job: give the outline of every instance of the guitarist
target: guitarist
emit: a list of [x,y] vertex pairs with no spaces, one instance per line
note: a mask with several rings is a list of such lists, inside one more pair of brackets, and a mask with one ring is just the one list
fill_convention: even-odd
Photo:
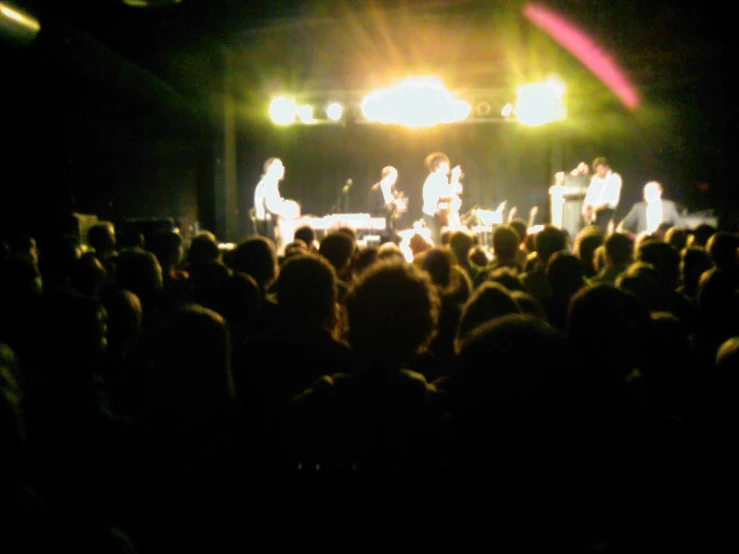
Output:
[[583,204],[582,213],[586,225],[594,225],[600,228],[604,235],[608,234],[619,202],[622,183],[622,177],[617,173],[613,172],[605,158],[600,157],[595,159],[592,165],[594,172],[589,184]]
[[400,216],[407,211],[407,200],[404,195],[397,190],[395,185],[398,178],[398,172],[393,166],[388,166],[382,169],[381,177],[381,181],[377,183],[371,188],[369,198],[370,213],[374,217],[386,217],[387,227],[391,240],[395,240],[395,223]]
[[425,165],[430,172],[423,186],[423,216],[426,226],[430,231],[432,240],[435,244],[439,244],[442,227],[454,227],[460,225],[459,216],[459,210],[461,206],[459,195],[462,191],[460,180],[462,175],[461,168],[457,166],[450,170],[451,165],[448,157],[440,151],[429,155],[425,160]]

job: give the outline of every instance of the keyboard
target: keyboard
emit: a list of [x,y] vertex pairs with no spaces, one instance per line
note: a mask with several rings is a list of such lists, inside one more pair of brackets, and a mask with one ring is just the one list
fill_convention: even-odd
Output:
[[294,233],[297,228],[307,225],[318,232],[325,232],[341,228],[349,228],[355,231],[365,231],[372,232],[385,231],[387,224],[386,218],[380,217],[373,217],[369,214],[356,213],[354,214],[335,214],[322,217],[306,216],[294,219],[281,219],[279,226],[279,245],[278,250],[283,250],[285,246],[294,240]]

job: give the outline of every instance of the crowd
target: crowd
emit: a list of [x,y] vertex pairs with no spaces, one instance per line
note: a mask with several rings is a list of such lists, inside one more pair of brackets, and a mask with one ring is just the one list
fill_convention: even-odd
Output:
[[77,240],[37,242],[25,235],[6,234],[0,254],[0,468],[4,543],[33,552],[67,546],[77,552],[158,552],[185,549],[252,538],[276,524],[286,533],[307,522],[319,545],[351,526],[376,535],[396,526],[417,540],[449,532],[459,541],[475,536],[487,546],[525,551],[630,552],[645,546],[667,550],[695,539],[705,546],[732,531],[737,455],[731,444],[739,422],[739,236],[705,226],[694,229],[670,228],[639,237],[584,228],[575,238],[550,225],[529,236],[522,220],[495,228],[490,251],[464,230],[445,233],[437,246],[416,238],[410,264],[394,243],[360,249],[352,231],[339,229],[318,240],[311,228],[300,228],[280,258],[270,240],[254,236],[225,251],[210,232],[201,232],[186,244],[175,230],[119,245],[113,224],[101,223],[89,230],[86,249]]

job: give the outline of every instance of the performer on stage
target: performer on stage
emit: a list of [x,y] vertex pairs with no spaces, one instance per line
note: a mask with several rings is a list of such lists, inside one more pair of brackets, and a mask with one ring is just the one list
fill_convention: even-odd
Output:
[[285,167],[279,158],[269,158],[264,165],[264,172],[261,179],[255,188],[254,201],[255,215],[258,234],[277,242],[276,229],[279,223],[279,218],[289,218],[300,217],[300,207],[295,201],[282,199],[279,190],[279,183],[285,176]]
[[460,195],[463,189],[460,180],[462,172],[458,165],[451,170],[451,181],[449,177],[451,164],[449,158],[440,151],[429,155],[425,160],[425,164],[430,173],[423,186],[423,217],[432,239],[435,244],[439,244],[442,227],[461,227],[459,212],[461,205]]
[[681,225],[682,219],[674,202],[662,199],[662,185],[654,180],[646,184],[643,191],[644,201],[634,204],[628,214],[618,225],[618,230],[631,232],[637,234],[645,233],[650,234],[658,230],[661,224],[665,223],[675,226]]
[[589,185],[583,205],[582,214],[586,225],[595,225],[605,234],[607,234],[619,203],[622,184],[621,176],[617,173],[613,172],[605,158],[601,157],[595,159],[592,165],[594,172]]
[[374,217],[381,217],[386,218],[388,235],[391,240],[395,241],[396,237],[396,222],[399,217],[407,211],[407,200],[402,193],[398,192],[395,186],[398,176],[397,170],[391,166],[387,166],[382,170],[381,177],[381,181],[377,183],[370,189],[369,198],[369,212]]

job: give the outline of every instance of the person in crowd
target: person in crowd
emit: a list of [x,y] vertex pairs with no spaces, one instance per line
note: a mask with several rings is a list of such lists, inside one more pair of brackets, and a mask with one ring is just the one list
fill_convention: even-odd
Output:
[[87,241],[89,245],[93,250],[96,256],[101,262],[110,276],[115,276],[115,262],[117,254],[116,247],[116,235],[114,225],[110,222],[100,222],[90,227],[87,234]]
[[295,230],[294,237],[295,240],[301,240],[305,243],[307,247],[310,252],[317,253],[319,244],[318,243],[315,230],[311,226],[307,225],[304,225],[299,227]]
[[552,255],[547,265],[546,274],[547,281],[552,294],[543,300],[548,316],[549,323],[555,328],[564,331],[567,324],[567,316],[570,300],[578,291],[587,285],[583,264],[577,257],[564,251],[558,251]]
[[594,257],[596,249],[604,243],[604,238],[598,227],[593,226],[589,226],[580,230],[575,238],[572,253],[580,260],[583,265],[585,273],[585,277],[589,279],[595,276],[597,273],[594,262]]
[[342,302],[347,295],[350,284],[354,278],[352,271],[352,261],[357,250],[356,241],[353,236],[344,232],[336,231],[329,234],[321,240],[319,248],[319,255],[326,259],[334,269],[338,280],[339,292],[339,301]]
[[519,247],[516,254],[516,262],[521,268],[525,269],[528,253],[526,249],[528,234],[528,227],[526,221],[520,218],[515,218],[510,221],[509,225],[517,234],[519,238]]
[[536,264],[534,268],[530,270],[527,269],[522,278],[526,292],[531,294],[541,300],[552,294],[546,278],[546,270],[549,260],[554,253],[566,249],[566,238],[563,232],[558,228],[552,225],[547,225],[535,235],[536,251]]
[[596,284],[603,283],[614,284],[618,275],[627,269],[633,259],[634,253],[634,243],[630,236],[623,233],[612,233],[605,241],[603,248],[603,253],[605,265],[598,273],[598,274],[590,279],[591,283]]

